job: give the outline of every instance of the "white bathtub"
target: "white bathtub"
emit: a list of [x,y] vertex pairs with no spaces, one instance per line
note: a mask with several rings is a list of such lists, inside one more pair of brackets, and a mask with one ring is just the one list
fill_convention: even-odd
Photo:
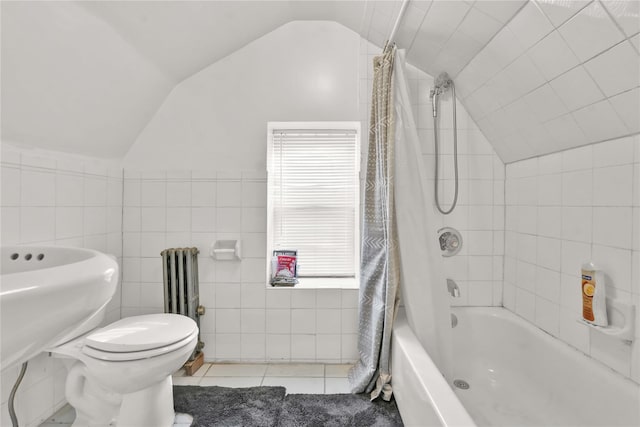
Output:
[[467,390],[451,390],[415,338],[404,317],[400,315],[394,328],[392,369],[394,393],[403,419],[407,425],[441,425],[450,426],[473,425],[510,426],[640,426],[640,386],[621,376],[502,308],[458,308],[454,310],[459,324],[453,329],[454,379],[466,380],[471,387]]

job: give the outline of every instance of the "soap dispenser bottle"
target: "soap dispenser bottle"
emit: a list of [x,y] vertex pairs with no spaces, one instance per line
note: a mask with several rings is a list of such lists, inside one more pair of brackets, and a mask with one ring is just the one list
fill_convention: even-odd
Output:
[[582,315],[584,320],[592,324],[599,326],[607,326],[608,322],[606,310],[606,298],[604,274],[595,266],[593,262],[589,261],[582,265],[581,275]]

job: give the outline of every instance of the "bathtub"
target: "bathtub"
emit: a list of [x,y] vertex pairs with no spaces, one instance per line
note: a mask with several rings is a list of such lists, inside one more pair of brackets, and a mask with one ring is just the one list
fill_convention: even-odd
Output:
[[503,308],[470,307],[453,309],[459,323],[453,330],[453,379],[465,380],[470,386],[465,390],[449,386],[413,334],[403,314],[399,314],[393,333],[392,366],[394,394],[405,424],[421,426],[432,425],[457,426],[489,425],[494,426],[640,426],[640,386],[547,334]]

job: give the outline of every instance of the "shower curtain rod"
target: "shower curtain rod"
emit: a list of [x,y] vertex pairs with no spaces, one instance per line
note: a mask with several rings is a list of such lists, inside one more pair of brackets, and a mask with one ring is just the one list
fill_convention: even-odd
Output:
[[406,10],[406,8],[410,0],[403,0],[400,10],[395,23],[387,41],[387,44],[393,44],[395,41],[395,37],[401,21],[403,17]]

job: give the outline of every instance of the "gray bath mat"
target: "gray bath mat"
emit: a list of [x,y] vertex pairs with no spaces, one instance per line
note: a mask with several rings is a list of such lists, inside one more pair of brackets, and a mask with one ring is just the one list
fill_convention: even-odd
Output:
[[348,426],[352,427],[371,426],[386,427],[403,426],[395,401],[387,402],[379,400],[371,402],[368,395],[338,394],[321,395],[301,394],[293,394],[286,396],[279,420],[278,426],[285,427],[299,427],[303,426],[316,427],[331,427]]
[[241,388],[186,386],[174,386],[174,407],[176,412],[190,414],[194,419],[192,427],[233,426],[249,426],[264,427],[276,425],[279,417],[286,391],[284,387],[261,387]]
[[191,414],[194,419],[192,427],[227,426],[244,426],[248,427],[259,426],[284,427],[365,426],[403,426],[402,421],[395,402],[376,401],[371,403],[366,395],[339,394],[329,395],[299,394],[285,395],[285,387],[262,387],[240,388],[185,386],[174,386],[174,405],[176,412]]

